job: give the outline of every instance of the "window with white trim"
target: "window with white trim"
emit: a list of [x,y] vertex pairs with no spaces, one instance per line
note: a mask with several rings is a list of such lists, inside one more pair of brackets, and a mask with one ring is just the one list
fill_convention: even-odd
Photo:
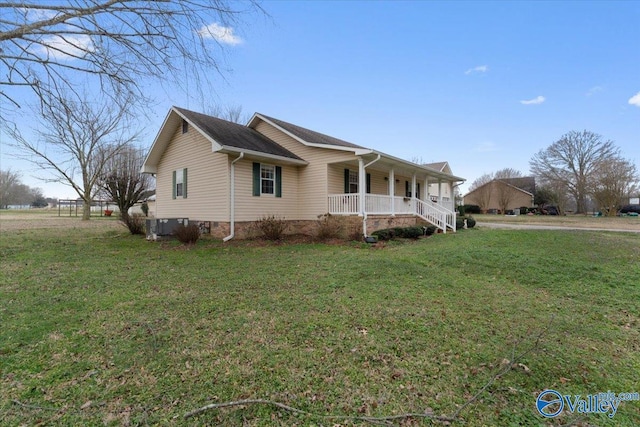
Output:
[[260,182],[261,194],[275,195],[275,183],[276,177],[275,166],[262,164],[260,166]]
[[172,199],[181,198],[187,198],[187,168],[183,168],[172,171]]
[[349,180],[348,184],[349,188],[349,193],[359,193],[358,189],[359,175],[358,171],[350,170],[349,171]]
[[184,193],[184,169],[179,169],[175,171],[175,196],[178,197],[183,197]]

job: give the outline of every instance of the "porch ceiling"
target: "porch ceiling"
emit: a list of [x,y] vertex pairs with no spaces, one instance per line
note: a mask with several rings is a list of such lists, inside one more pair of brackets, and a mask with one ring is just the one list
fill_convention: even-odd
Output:
[[[400,159],[394,158],[387,155],[381,155],[380,159],[366,168],[367,172],[372,170],[387,173],[393,168],[395,175],[411,177],[415,172],[417,179],[422,180],[426,178],[434,179],[438,179],[449,182],[462,182],[466,179],[441,172],[431,168]],[[352,161],[342,161],[335,164],[357,170],[358,166],[358,159],[356,158]],[[362,155],[365,165],[377,159],[377,153]]]

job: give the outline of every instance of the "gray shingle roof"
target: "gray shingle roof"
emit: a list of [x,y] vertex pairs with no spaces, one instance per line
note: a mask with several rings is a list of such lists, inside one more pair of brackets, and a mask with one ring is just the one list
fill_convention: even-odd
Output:
[[224,146],[264,153],[299,160],[304,160],[265,136],[250,128],[242,125],[214,117],[177,107],[173,107],[202,131],[206,133],[217,142]]
[[518,178],[512,178],[498,179],[501,181],[535,195],[535,177],[522,177]]
[[426,163],[422,165],[425,166],[440,171],[442,171],[447,162],[436,162],[434,163]]
[[301,139],[309,143],[339,146],[351,148],[362,149],[364,147],[311,130],[286,122],[270,117],[260,113],[261,116]]

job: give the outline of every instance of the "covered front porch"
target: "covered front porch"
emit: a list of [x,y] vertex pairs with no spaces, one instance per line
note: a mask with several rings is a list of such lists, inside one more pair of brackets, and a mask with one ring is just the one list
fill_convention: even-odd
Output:
[[[431,223],[446,233],[449,230],[456,231],[456,215],[454,203],[454,187],[464,179],[426,167],[425,166],[375,153],[359,156],[355,162],[343,162],[329,165],[328,212],[333,215],[358,215],[363,217],[363,231],[367,236],[366,221],[368,215],[379,215],[393,216],[400,215],[413,215]],[[342,192],[336,191],[342,187]]]

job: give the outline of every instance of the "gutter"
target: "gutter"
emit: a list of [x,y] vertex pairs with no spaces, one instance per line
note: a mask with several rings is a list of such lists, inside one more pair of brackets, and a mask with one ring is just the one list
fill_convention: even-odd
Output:
[[235,163],[240,160],[244,157],[244,152],[240,152],[239,156],[231,162],[230,179],[230,235],[223,238],[223,242],[226,242],[234,238],[235,234]]

